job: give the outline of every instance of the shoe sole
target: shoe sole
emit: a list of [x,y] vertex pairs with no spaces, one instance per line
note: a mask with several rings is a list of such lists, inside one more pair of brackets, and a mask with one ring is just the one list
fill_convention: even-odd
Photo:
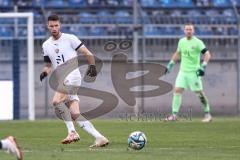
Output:
[[60,143],[65,144],[71,144],[72,142],[76,142],[80,140],[80,138],[76,139],[63,141]]
[[204,123],[208,123],[212,122],[212,119],[208,121],[201,121]]
[[96,145],[89,146],[89,148],[98,148],[105,147],[110,144],[108,143],[110,142],[107,142],[103,144],[98,146]]
[[179,120],[177,119],[164,119],[164,122],[173,122]]
[[101,147],[106,147],[109,143],[110,142],[106,142],[106,143],[100,146]]

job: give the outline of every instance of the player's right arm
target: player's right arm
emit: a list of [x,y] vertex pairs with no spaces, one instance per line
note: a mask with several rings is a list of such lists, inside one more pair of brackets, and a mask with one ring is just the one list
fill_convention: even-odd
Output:
[[45,62],[44,65],[42,72],[40,75],[40,81],[41,81],[51,73],[51,68],[52,64],[49,62]]
[[49,57],[44,49],[44,48],[43,46],[43,50],[44,62],[44,66],[42,71],[40,75],[40,81],[41,81],[51,73],[51,69],[52,63]]
[[170,61],[173,61],[175,64],[179,59],[180,61],[180,55],[179,51],[176,51],[173,55]]
[[181,58],[180,53],[180,40],[178,43],[178,47],[175,53],[173,53],[172,57],[168,64],[166,68],[165,73],[166,74],[171,72],[175,63]]
[[170,73],[173,68],[174,64],[180,59],[180,54],[177,50],[173,55],[167,66],[166,71],[165,69],[165,74]]

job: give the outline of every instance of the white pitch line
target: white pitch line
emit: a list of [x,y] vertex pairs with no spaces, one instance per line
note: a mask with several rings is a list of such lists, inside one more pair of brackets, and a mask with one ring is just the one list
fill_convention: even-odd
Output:
[[[110,151],[116,152],[123,151],[128,151],[128,149],[126,148],[101,148],[97,149],[99,148],[95,148],[93,149],[89,148],[90,151],[97,151],[101,152],[101,151],[105,152]],[[142,150],[148,151],[153,150],[182,150],[191,149],[190,147],[188,148],[184,147],[186,148],[178,147],[180,148],[175,147],[171,147],[157,148],[149,148],[145,147],[147,148]],[[57,150],[55,149],[51,151],[53,152],[79,152],[86,151],[87,148],[82,148],[80,149],[65,149],[61,150],[61,149]],[[203,148],[210,149],[225,149],[240,148],[240,146],[228,146],[226,147],[205,147]],[[37,150],[23,150],[23,152],[28,153],[34,152],[38,152],[39,151]],[[42,151],[43,150],[39,150],[41,153]],[[132,150],[130,149],[129,149],[130,151]]]

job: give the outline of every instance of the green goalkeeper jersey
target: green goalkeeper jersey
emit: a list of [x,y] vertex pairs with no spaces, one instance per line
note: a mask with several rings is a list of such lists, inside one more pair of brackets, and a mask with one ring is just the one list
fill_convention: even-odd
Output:
[[201,51],[205,49],[206,48],[202,40],[198,39],[197,37],[193,36],[192,38],[188,40],[186,37],[180,39],[178,43],[178,46],[177,51],[181,56],[181,58],[180,71],[189,72],[198,71],[196,70],[200,68],[200,65]]

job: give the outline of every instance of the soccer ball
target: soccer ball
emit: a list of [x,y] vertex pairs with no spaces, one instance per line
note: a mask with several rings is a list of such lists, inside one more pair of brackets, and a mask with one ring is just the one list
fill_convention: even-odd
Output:
[[133,149],[136,150],[142,150],[140,149],[144,148],[145,145],[147,141],[147,139],[144,133],[140,131],[136,131],[134,132],[133,132],[129,135],[128,140],[128,146]]

